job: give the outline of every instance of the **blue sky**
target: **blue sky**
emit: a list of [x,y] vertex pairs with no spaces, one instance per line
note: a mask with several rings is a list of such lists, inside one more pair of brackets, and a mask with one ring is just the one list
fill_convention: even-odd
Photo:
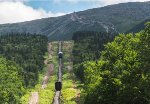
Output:
[[134,2],[138,1],[141,2],[146,1],[150,1],[148,0],[0,0],[0,24],[13,23],[28,21],[44,18],[61,16],[72,12],[82,11],[88,9],[100,7],[104,6],[111,5],[119,3],[130,2]]
[[80,11],[85,10],[90,8],[99,7],[97,6],[93,3],[89,2],[64,2],[66,1],[62,2],[55,2],[52,0],[48,0],[46,1],[31,1],[25,2],[26,5],[31,6],[35,9],[42,8],[48,12],[48,11],[52,11],[54,13],[61,12],[68,13],[76,11]]

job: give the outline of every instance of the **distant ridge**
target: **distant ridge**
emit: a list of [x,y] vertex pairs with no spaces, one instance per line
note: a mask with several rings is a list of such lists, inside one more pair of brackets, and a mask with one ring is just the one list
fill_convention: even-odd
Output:
[[139,32],[145,28],[145,23],[150,22],[150,19],[148,19],[140,23],[127,32],[128,33],[132,33],[130,32],[135,33]]
[[49,40],[69,40],[71,39],[74,32],[79,31],[93,31],[110,32],[114,34],[119,33],[131,31],[135,26],[144,21],[150,19],[150,2],[131,2],[129,3],[124,3],[106,6],[104,7],[91,9],[79,12],[76,12],[62,16],[58,17],[40,19],[36,20],[19,23],[11,24],[6,24],[0,25],[0,34],[3,35],[12,32],[18,32],[23,33],[21,32],[41,34],[45,35],[49,37]]

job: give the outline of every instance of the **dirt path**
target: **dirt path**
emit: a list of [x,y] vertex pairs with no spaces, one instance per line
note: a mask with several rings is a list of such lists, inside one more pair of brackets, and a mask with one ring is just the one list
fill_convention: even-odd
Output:
[[53,51],[52,50],[52,44],[50,43],[48,43],[48,48],[49,58],[52,58]]
[[47,84],[51,75],[53,75],[54,67],[54,65],[52,64],[48,64],[48,69],[46,74],[43,79],[42,85],[42,89],[45,89],[47,86]]
[[[51,47],[52,47],[51,43],[48,43],[48,59],[47,58],[44,62],[47,66],[48,68],[46,69],[48,69],[43,79],[42,85],[41,88],[44,89],[47,87],[47,84],[51,75],[53,75],[54,67],[54,65],[52,64],[48,64],[48,60],[51,59],[52,57],[52,52]],[[38,104],[39,102],[39,97],[38,92],[31,92],[31,96],[29,100],[29,104]]]
[[52,48],[51,50],[52,44],[50,43],[48,43],[48,55],[48,59],[45,60],[44,63],[44,64],[48,64],[48,60],[49,59],[53,58],[52,57],[52,53],[53,55]]
[[39,97],[38,92],[32,92],[31,95],[31,97],[29,101],[29,104],[38,104],[39,100]]
[[51,75],[53,75],[54,67],[54,65],[52,64],[48,64],[48,60],[52,58],[52,51],[51,47],[52,47],[51,43],[48,43],[48,58],[45,62],[45,63],[48,67],[48,69],[45,76],[44,76],[42,84],[42,89],[45,89],[47,86],[47,84]]

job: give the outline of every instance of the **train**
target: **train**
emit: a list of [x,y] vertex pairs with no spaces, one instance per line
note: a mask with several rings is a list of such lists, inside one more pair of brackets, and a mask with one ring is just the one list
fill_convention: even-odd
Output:
[[58,54],[59,59],[60,58],[63,58],[63,52],[60,51]]

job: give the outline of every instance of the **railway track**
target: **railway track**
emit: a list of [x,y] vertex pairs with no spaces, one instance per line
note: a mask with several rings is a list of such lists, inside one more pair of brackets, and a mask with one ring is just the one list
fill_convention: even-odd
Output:
[[58,75],[58,79],[56,83],[55,84],[55,91],[56,89],[55,95],[53,100],[53,104],[60,104],[61,88],[62,88],[62,54],[63,56],[62,49],[62,42],[59,42],[59,46],[58,55],[59,62]]

